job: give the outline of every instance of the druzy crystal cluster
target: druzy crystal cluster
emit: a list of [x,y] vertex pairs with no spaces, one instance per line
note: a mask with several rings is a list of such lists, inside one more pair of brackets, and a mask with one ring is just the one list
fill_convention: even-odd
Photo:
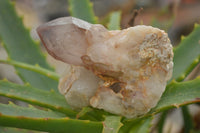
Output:
[[173,67],[173,55],[172,46],[168,37],[167,33],[157,28],[141,25],[121,30],[109,31],[103,26],[99,24],[91,24],[79,19],[71,17],[64,17],[52,21],[40,26],[37,30],[40,37],[49,54],[53,56],[54,58],[71,65],[70,71],[69,71],[60,79],[59,88],[60,93],[64,95],[68,103],[73,107],[77,109],[87,106],[91,106],[95,108],[102,109],[109,112],[131,118],[141,115],[147,112],[156,105],[165,89],[167,81],[171,78]]

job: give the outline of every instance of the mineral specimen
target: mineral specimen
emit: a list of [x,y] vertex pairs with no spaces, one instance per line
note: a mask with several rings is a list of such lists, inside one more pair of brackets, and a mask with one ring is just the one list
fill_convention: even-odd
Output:
[[173,53],[171,44],[167,34],[160,29],[142,25],[128,28],[123,30],[109,31],[101,25],[97,24],[91,24],[79,19],[71,17],[64,17],[52,21],[40,26],[37,30],[39,35],[49,54],[58,59],[71,65],[70,71],[66,73],[66,75],[60,79],[59,90],[65,97],[68,103],[73,107],[78,109],[87,106],[91,106],[95,108],[103,109],[109,112],[131,118],[147,113],[150,109],[156,105],[162,94],[165,89],[167,81],[169,80],[172,74],[173,64]]

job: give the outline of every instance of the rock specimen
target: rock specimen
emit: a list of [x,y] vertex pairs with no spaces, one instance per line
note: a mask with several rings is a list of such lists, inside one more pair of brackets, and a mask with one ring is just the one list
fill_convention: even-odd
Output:
[[91,24],[79,19],[71,17],[64,17],[52,21],[40,26],[37,30],[39,35],[49,54],[57,59],[72,65],[71,69],[65,76],[60,79],[59,90],[65,96],[68,103],[75,108],[81,108],[85,106],[91,106],[95,108],[103,109],[109,112],[131,118],[147,113],[150,109],[156,105],[162,94],[165,89],[167,81],[169,80],[172,74],[173,64],[173,53],[171,44],[167,34],[160,29],[142,25],[128,28],[123,30],[109,31],[101,25],[97,24]]

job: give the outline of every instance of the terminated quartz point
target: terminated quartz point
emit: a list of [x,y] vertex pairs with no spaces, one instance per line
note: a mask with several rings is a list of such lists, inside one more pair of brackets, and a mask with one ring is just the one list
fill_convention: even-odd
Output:
[[65,97],[68,103],[73,107],[78,109],[87,106],[91,106],[95,108],[102,109],[109,112],[131,118],[147,113],[150,109],[156,105],[165,89],[167,81],[171,78],[173,66],[173,53],[171,44],[167,34],[160,29],[142,25],[128,28],[123,30],[109,31],[101,25],[97,24],[91,24],[79,19],[71,17],[64,17],[52,21],[40,26],[37,30],[39,35],[49,54],[59,60],[71,65],[71,69],[60,79],[59,90]]

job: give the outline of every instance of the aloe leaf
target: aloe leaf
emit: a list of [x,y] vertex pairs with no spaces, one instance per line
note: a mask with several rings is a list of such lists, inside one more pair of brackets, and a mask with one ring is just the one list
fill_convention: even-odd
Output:
[[189,133],[193,128],[193,121],[188,108],[187,106],[183,106],[182,108],[182,112],[184,121],[184,133]]
[[75,117],[76,113],[70,109],[69,105],[66,102],[65,98],[59,94],[52,91],[47,91],[34,88],[27,84],[28,85],[20,85],[9,82],[4,80],[5,81],[0,81],[0,94],[1,96],[5,96],[11,98],[16,99],[30,103],[34,105],[38,105],[39,106],[44,107],[57,111],[64,113],[69,116],[74,117]]
[[182,81],[193,69],[199,62],[200,58],[200,25],[196,24],[195,23],[194,29],[187,37],[183,37],[181,38],[181,42],[174,50],[174,64],[173,75],[172,79],[176,79],[178,81]]
[[165,111],[161,113],[157,126],[158,133],[163,133],[163,129],[165,122],[165,121],[167,117],[168,111]]
[[0,111],[1,115],[5,115],[3,114],[10,116],[19,116],[24,117],[41,118],[61,118],[65,117],[65,115],[61,113],[55,112],[49,110],[49,111],[40,110],[33,107],[34,106],[25,107],[21,107],[16,105],[12,103],[6,104],[1,104],[0,102]]
[[121,122],[121,116],[105,116],[105,120],[103,124],[104,125],[103,132],[101,133],[118,133],[118,132],[120,128],[123,124]]
[[[76,118],[83,119],[81,118],[85,119],[86,117],[89,118],[91,119],[89,120],[95,121],[103,121],[105,120],[105,116],[112,115],[112,114],[101,109],[102,110],[91,107],[84,107],[77,113]],[[93,117],[93,119],[90,118]],[[94,119],[95,117],[95,120]]]
[[23,129],[14,128],[6,127],[0,127],[0,132],[3,133],[42,133],[38,131],[29,130]]
[[[10,59],[34,65],[37,64],[42,67],[48,69],[52,69],[47,63],[44,56],[41,51],[38,44],[35,43],[31,38],[29,34],[29,30],[27,30],[24,26],[22,22],[22,19],[18,17],[15,11],[14,6],[11,2],[10,0],[0,0],[0,37],[7,52]],[[15,67],[18,74],[24,82],[28,82],[29,83],[33,86],[37,88],[46,90],[55,89],[57,92],[57,88],[58,82],[54,80],[40,74],[27,70],[17,67]]]
[[149,118],[144,119],[146,118],[143,119],[139,119],[135,121],[127,122],[124,123],[124,127],[123,125],[119,132],[120,133],[149,133],[150,131],[151,124],[152,118],[153,117],[147,117]]
[[117,12],[112,12],[110,16],[110,20],[108,24],[108,29],[111,30],[120,30],[120,26],[121,16],[121,11],[115,11]]
[[199,89],[200,81],[200,77],[199,77],[194,80],[184,82],[180,82],[172,81],[172,83],[167,86],[166,90],[163,94],[160,100],[157,105],[152,111],[160,112],[161,111],[169,109],[175,107],[177,108],[181,106],[193,103],[200,102],[200,93]]
[[97,23],[97,19],[94,14],[93,9],[92,3],[88,0],[69,0],[69,11],[70,11],[72,16],[86,21],[95,24],[93,23]]
[[22,68],[24,69],[33,71],[45,76],[52,79],[57,81],[59,80],[59,76],[54,72],[47,69],[43,68],[38,65],[32,66],[34,65],[25,64],[27,63],[20,62],[9,60],[0,60],[0,63],[8,64],[12,65],[16,67]]
[[102,132],[102,123],[98,122],[91,122],[87,120],[75,120],[67,118],[60,118],[62,119],[54,118],[31,118],[16,116],[12,116],[2,115],[0,118],[0,125],[4,126],[21,128],[26,129],[36,130],[41,131],[59,133],[100,133]]
[[93,109],[89,107],[83,107],[80,112],[77,113],[76,118],[84,117],[88,112],[93,111]]
[[51,132],[61,133],[65,132],[74,133],[101,133],[103,126],[104,125],[100,122],[92,122],[87,120],[83,120],[71,119],[66,117],[62,119],[63,115],[58,115],[58,113],[47,111],[39,110],[37,109],[20,107],[15,105],[6,105],[0,104],[0,113],[1,111],[0,124],[1,126],[14,127],[26,129],[36,130],[40,131]]
[[134,124],[131,128],[129,132],[130,133],[149,133],[150,132],[151,122],[151,120],[153,119],[149,118],[147,119],[146,119]]
[[[77,113],[76,118],[78,119],[82,119],[86,120],[87,118],[87,120],[96,121],[100,121],[104,120],[104,119],[103,115],[105,114],[100,113],[101,111],[97,109],[95,109],[91,107],[87,107],[89,106],[85,107],[84,107]],[[102,112],[104,112],[103,110]]]

